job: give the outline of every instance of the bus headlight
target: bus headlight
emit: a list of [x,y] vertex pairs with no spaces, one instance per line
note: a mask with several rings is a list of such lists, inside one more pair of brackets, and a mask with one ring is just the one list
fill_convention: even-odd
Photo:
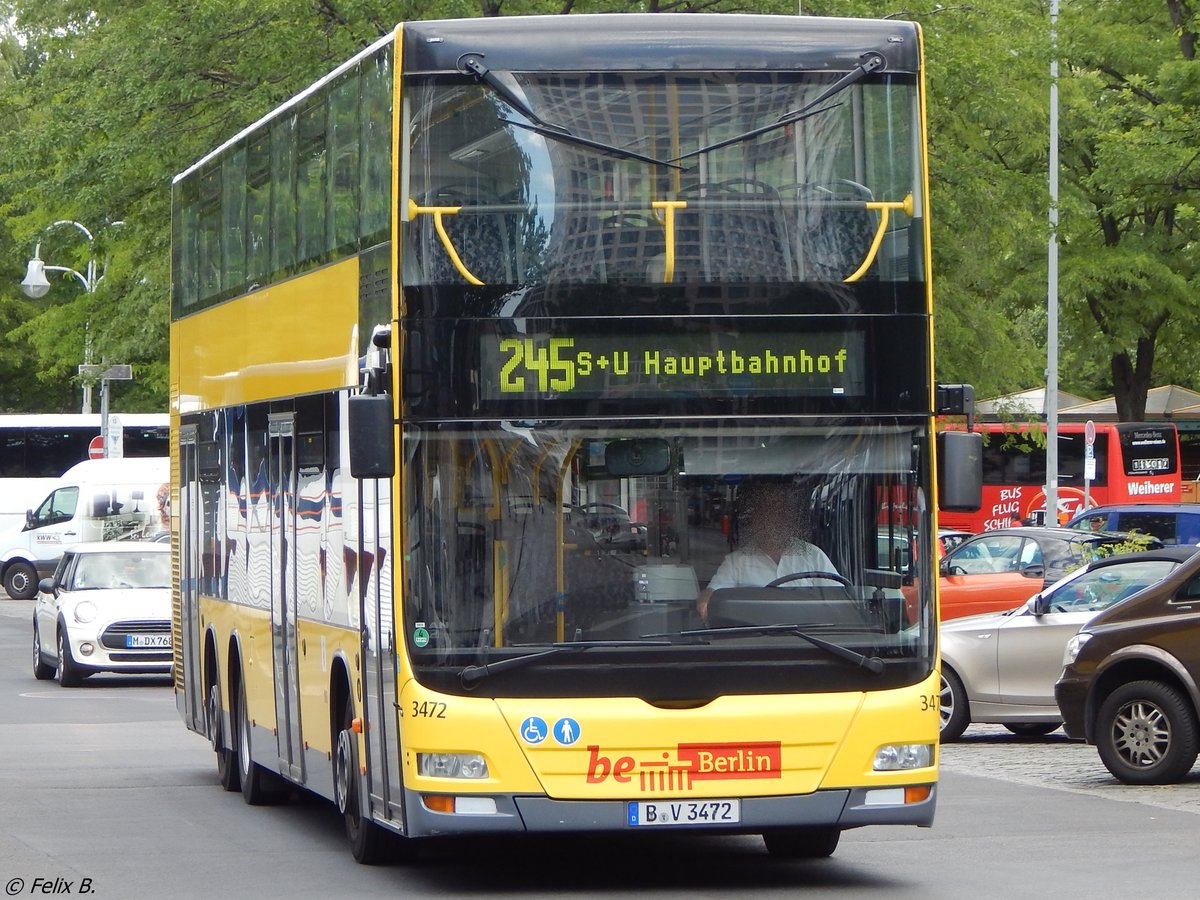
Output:
[[77,623],[90,623],[97,617],[97,607],[90,601],[84,601],[79,603],[75,606],[73,616]]
[[489,776],[486,760],[481,754],[473,753],[417,753],[417,772],[423,776],[445,778],[483,779]]
[[930,767],[933,759],[933,746],[929,744],[897,744],[895,745],[886,745],[878,749],[874,758],[873,767],[874,771],[894,771]]
[[1080,632],[1071,637],[1067,643],[1064,652],[1063,663],[1064,667],[1072,665],[1085,645],[1090,639],[1092,635],[1085,632]]

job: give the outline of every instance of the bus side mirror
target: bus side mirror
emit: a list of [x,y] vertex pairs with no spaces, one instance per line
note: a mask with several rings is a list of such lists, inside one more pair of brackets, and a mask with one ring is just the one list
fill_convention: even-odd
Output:
[[937,472],[939,507],[948,511],[976,511],[982,506],[982,457],[983,435],[975,432],[942,432],[937,435],[938,454],[937,459]]
[[391,398],[388,394],[372,395],[354,395],[348,398],[349,452],[350,475],[355,478],[392,478],[395,472],[394,423]]

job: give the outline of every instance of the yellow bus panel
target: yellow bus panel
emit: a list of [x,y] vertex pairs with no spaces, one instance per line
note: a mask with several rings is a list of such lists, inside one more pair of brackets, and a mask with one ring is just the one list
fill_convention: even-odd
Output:
[[271,397],[315,393],[355,384],[358,377],[358,304],[329,303],[331,297],[354,296],[358,291],[359,265],[357,256],[326,267],[179,320],[172,324],[172,365],[179,377],[180,413],[247,403]]

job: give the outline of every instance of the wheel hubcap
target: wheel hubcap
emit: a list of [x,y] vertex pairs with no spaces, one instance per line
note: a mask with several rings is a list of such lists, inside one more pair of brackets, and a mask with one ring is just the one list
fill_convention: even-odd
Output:
[[345,814],[349,806],[351,770],[350,763],[352,751],[351,731],[344,730],[339,733],[337,745],[335,769],[335,800],[340,813]]
[[1161,709],[1154,704],[1144,701],[1134,701],[1121,707],[1113,724],[1113,743],[1118,753],[1131,765],[1140,768],[1152,767],[1162,761],[1169,747],[1171,738],[1170,723]]
[[244,710],[239,710],[240,714],[238,749],[238,755],[241,774],[247,778],[251,770],[250,729],[248,720]]
[[954,713],[954,695],[946,679],[942,676],[940,684],[939,704],[940,726],[943,730]]
[[211,685],[206,711],[208,736],[215,752],[220,752],[222,748],[219,707],[219,691],[217,685]]

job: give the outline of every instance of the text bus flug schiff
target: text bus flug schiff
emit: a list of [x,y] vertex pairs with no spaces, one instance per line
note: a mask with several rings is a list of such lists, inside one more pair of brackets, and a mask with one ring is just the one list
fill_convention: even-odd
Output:
[[[431,835],[653,829],[763,834],[772,853],[807,857],[831,854],[843,829],[875,824],[930,825],[936,803],[938,700],[932,536],[935,468],[925,133],[920,29],[904,22],[746,16],[599,15],[406,23],[175,179],[172,386],[178,577],[175,601],[175,691],[184,720],[214,743],[222,785],[260,803],[280,778],[336,801],[359,860],[402,855]],[[716,591],[702,620],[695,601],[727,553],[748,543],[737,498],[746,480],[774,482],[799,499],[788,528],[822,548],[839,571]],[[942,501],[970,500],[971,443],[952,440],[936,467],[950,473]],[[916,563],[879,557],[879,528],[910,535]],[[904,614],[901,578],[916,579],[916,616]]]

